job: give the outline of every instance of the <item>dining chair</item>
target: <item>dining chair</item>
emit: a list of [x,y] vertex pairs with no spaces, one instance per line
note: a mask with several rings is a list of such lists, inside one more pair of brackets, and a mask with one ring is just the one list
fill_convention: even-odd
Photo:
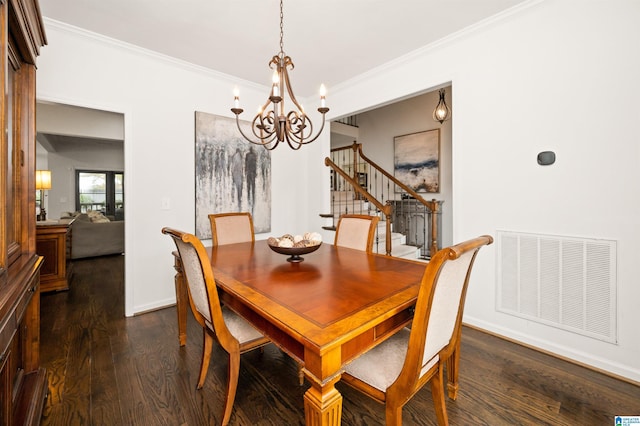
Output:
[[214,246],[219,245],[243,242],[255,241],[254,228],[251,213],[245,212],[237,212],[235,213],[229,213],[209,214],[208,217],[210,221],[213,244]]
[[402,425],[402,408],[426,383],[430,382],[438,425],[448,425],[448,421],[444,396],[443,366],[451,357],[459,357],[459,344],[461,336],[461,325],[466,293],[473,264],[480,247],[493,243],[493,237],[484,235],[438,251],[427,265],[420,286],[411,328],[405,328],[346,365],[342,378],[345,383],[385,405],[386,425]]
[[[247,212],[241,212],[237,213],[230,213],[208,214],[211,225],[212,241],[213,246],[243,242],[255,242],[255,237],[253,223],[251,214]],[[297,373],[300,387],[304,384],[304,374],[302,365],[298,364]]]
[[373,244],[375,235],[375,231],[379,220],[377,216],[364,215],[358,214],[344,214],[339,219],[336,230],[334,245],[344,247],[352,248],[365,251],[371,253],[373,249]]
[[212,353],[213,343],[215,339],[228,354],[228,367],[227,390],[224,407],[222,425],[228,425],[236,393],[239,374],[240,355],[251,350],[261,347],[269,343],[269,339],[252,326],[248,322],[225,306],[221,306],[210,261],[203,245],[196,236],[173,229],[164,227],[162,233],[171,236],[174,241],[181,259],[183,270],[187,284],[191,310],[198,323],[202,326],[204,339],[201,363],[197,386],[197,390],[203,387]]

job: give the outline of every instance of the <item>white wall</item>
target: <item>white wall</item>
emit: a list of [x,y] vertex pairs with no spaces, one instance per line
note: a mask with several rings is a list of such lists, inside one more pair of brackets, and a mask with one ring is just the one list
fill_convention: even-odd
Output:
[[[457,241],[502,229],[618,240],[618,292],[619,328],[617,344],[605,343],[495,312],[495,245],[484,249],[478,257],[467,299],[465,321],[640,382],[640,330],[637,326],[637,305],[640,295],[637,279],[640,202],[636,196],[640,184],[639,149],[640,49],[636,48],[640,35],[640,3],[633,0],[598,1],[558,0],[529,3],[531,7],[388,64],[331,90],[332,117],[343,116],[410,96],[452,81],[454,113],[452,133],[453,240]],[[42,52],[38,73],[38,98],[125,113],[127,315],[174,301],[169,240],[160,235],[161,226],[170,225],[189,230],[194,229],[193,128],[195,110],[230,116],[231,88],[236,82],[221,75],[200,71],[58,28],[46,21],[49,44]],[[273,233],[321,226],[317,213],[328,210],[328,200],[316,194],[328,192],[328,173],[320,161],[329,151],[328,131],[321,141],[296,152],[278,149],[273,156]],[[258,105],[266,89],[240,84],[246,105]],[[537,152],[553,149],[557,154],[557,164],[543,168],[536,163]],[[156,210],[162,197],[170,197],[172,210]],[[291,193],[301,201],[293,203]]]
[[[453,88],[453,239],[457,241],[502,230],[609,239],[618,241],[618,344],[610,344],[497,312],[495,245],[484,249],[478,257],[468,294],[465,315],[466,322],[640,382],[640,331],[636,314],[640,292],[636,268],[640,254],[639,198],[640,174],[639,114],[640,76],[640,1],[589,1],[565,0],[532,2],[518,12],[449,39],[332,88],[332,112],[340,116],[407,97],[451,80]],[[535,162],[538,151],[555,150],[558,159],[553,166],[542,167]]]
[[45,103],[39,102],[36,106],[36,129],[38,133],[94,138],[122,141],[124,136],[124,122],[121,114],[91,109],[51,103]]
[[[232,117],[233,86],[239,86],[242,104],[251,106],[262,103],[267,89],[130,46],[45,19],[48,42],[38,61],[37,100],[85,107],[124,114],[125,124],[125,283],[125,313],[130,315],[174,303],[175,299],[170,239],[160,233],[163,226],[170,226],[191,232],[195,229],[194,136],[195,110]],[[320,228],[321,222],[318,213],[328,210],[328,201],[308,194],[320,193],[319,185],[328,185],[328,173],[321,161],[328,153],[328,131],[318,142],[295,152],[288,149],[277,149],[272,156],[272,235],[303,232]],[[163,198],[169,199],[171,209],[159,209]],[[326,179],[312,180],[308,177],[325,173]]]

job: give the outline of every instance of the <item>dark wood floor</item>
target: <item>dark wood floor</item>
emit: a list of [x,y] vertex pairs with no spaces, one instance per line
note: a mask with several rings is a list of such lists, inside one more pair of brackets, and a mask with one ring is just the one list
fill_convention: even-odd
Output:
[[[124,318],[123,299],[123,256],[108,256],[95,259],[75,261],[71,291],[42,295],[41,363],[48,370],[50,393],[42,420],[42,425],[198,425],[219,424],[225,388],[226,360],[216,347],[204,388],[195,390],[202,345],[199,327],[189,314],[187,347],[178,346],[176,313],[173,307],[130,318]],[[611,378],[466,327],[463,332],[459,398],[455,401],[447,400],[450,424],[457,425],[614,425],[614,415],[640,415],[640,387]],[[262,355],[257,350],[242,357],[238,392],[231,420],[232,425],[304,425],[303,394],[307,386],[298,386],[295,363],[274,346],[268,346]],[[343,396],[343,425],[376,425],[384,423],[384,407],[339,383],[339,389]],[[404,425],[436,425],[430,392],[427,386],[403,408]]]

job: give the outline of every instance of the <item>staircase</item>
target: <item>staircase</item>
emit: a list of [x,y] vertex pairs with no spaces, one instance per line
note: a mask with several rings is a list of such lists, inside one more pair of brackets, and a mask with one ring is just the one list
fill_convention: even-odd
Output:
[[427,260],[441,248],[441,201],[434,199],[427,201],[413,189],[398,180],[390,173],[365,156],[362,151],[362,145],[355,142],[350,146],[331,149],[331,158],[325,158],[325,165],[331,169],[331,194],[332,200],[331,213],[319,215],[332,223],[322,228],[334,231],[339,217],[344,214],[360,214],[375,215],[380,218],[373,251],[397,257]]
[[[406,244],[406,236],[392,231],[391,235],[392,247],[391,255],[395,257],[417,260],[422,260],[420,257],[420,248],[415,246]],[[385,254],[386,240],[386,233],[385,224],[383,220],[378,221],[378,229],[376,233],[376,238],[374,242],[373,249],[373,253]]]
[[[373,248],[373,253],[386,254],[386,217],[378,211],[374,205],[366,200],[358,198],[356,192],[348,191],[332,191],[332,211],[335,214],[321,214],[320,216],[327,219],[331,219],[331,224],[323,227],[323,229],[335,231],[339,216],[343,214],[354,214],[377,215],[380,219],[378,223]],[[391,256],[415,260],[420,258],[420,247],[406,244],[406,236],[400,233],[394,232],[392,223],[391,243]]]

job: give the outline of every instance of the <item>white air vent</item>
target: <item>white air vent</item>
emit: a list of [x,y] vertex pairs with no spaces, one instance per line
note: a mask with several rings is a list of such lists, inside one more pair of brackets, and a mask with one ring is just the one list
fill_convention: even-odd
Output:
[[616,241],[604,240],[497,231],[497,310],[506,313],[609,342],[615,343],[617,339],[616,320]]

